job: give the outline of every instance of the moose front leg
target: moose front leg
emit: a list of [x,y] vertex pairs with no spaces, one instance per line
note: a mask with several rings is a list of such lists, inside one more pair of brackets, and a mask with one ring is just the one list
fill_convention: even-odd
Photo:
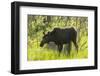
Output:
[[61,52],[61,51],[63,47],[64,46],[60,44],[59,46],[58,44],[58,48],[60,54]]

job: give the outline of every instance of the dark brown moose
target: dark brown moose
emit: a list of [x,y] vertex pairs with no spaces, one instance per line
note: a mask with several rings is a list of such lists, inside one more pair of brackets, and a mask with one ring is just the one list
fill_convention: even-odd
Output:
[[49,42],[53,42],[57,45],[59,53],[62,51],[63,45],[64,44],[68,44],[68,54],[70,54],[71,46],[71,42],[73,42],[75,47],[76,47],[77,53],[78,51],[78,46],[76,40],[77,42],[77,31],[72,27],[63,29],[59,28],[54,28],[53,31],[49,32],[46,34],[45,33],[40,44],[41,47],[45,46],[43,45],[47,43],[48,45]]

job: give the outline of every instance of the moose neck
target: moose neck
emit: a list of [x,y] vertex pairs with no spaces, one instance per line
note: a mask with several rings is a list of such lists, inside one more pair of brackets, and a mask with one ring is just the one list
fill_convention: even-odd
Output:
[[56,37],[52,36],[49,38],[49,42],[55,42],[55,38]]

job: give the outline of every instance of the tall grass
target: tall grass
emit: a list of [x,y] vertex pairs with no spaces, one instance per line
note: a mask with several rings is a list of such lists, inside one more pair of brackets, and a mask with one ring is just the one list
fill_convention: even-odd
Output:
[[[51,49],[44,47],[40,47],[39,44],[41,43],[31,42],[33,43],[28,43],[28,54],[27,52],[28,56],[27,54],[28,58],[27,56],[28,61],[37,60],[55,60],[60,59],[58,60],[67,59],[79,59],[88,58],[88,50],[87,49],[81,50],[78,51],[78,54],[76,50],[73,50],[72,48],[70,55],[67,54],[67,50],[65,50],[60,53],[59,54],[58,50]],[[38,48],[37,46],[38,44]]]

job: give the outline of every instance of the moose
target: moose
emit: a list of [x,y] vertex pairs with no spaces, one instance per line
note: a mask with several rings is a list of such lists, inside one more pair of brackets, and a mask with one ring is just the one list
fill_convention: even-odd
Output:
[[71,27],[69,28],[62,29],[60,28],[54,28],[53,31],[49,32],[46,34],[44,32],[44,35],[40,44],[40,48],[41,47],[45,46],[43,45],[47,43],[48,45],[49,42],[53,42],[57,45],[59,53],[62,51],[63,47],[64,44],[68,44],[68,54],[70,55],[71,46],[71,42],[73,42],[75,47],[78,53],[78,46],[76,40],[77,42],[77,31],[73,28],[75,27]]

